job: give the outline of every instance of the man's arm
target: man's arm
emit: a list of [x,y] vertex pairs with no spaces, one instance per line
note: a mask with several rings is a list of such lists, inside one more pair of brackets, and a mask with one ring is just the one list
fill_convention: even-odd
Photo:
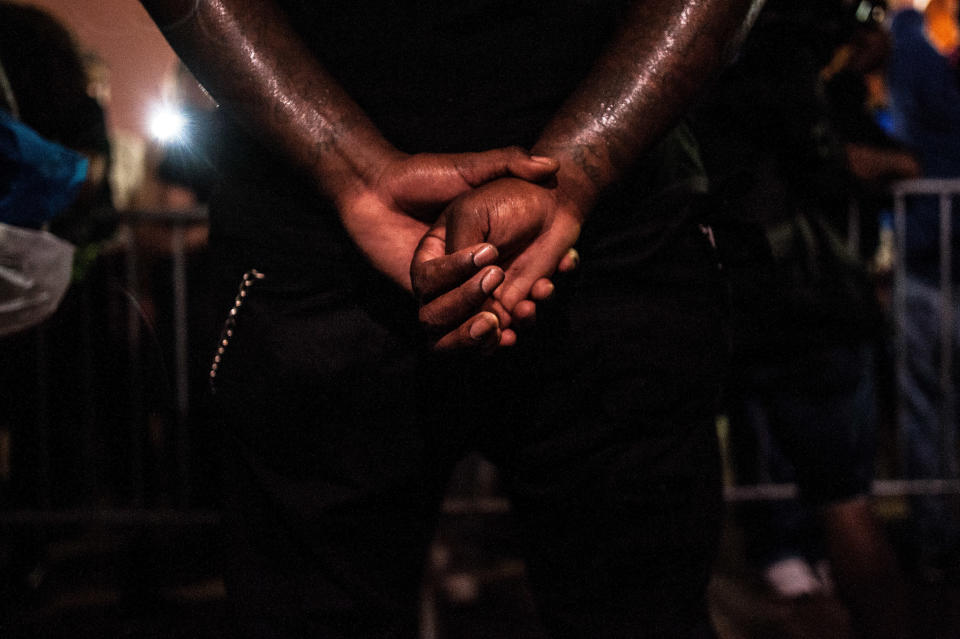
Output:
[[[299,168],[316,179],[319,189],[334,202],[345,228],[373,265],[410,291],[409,266],[416,245],[428,228],[423,219],[433,219],[447,202],[471,188],[501,175],[513,175],[534,181],[548,177],[558,168],[554,160],[530,157],[525,151],[513,148],[470,154],[409,156],[395,149],[306,47],[275,3],[268,0],[141,0],[175,50],[227,112],[273,148],[279,149]],[[472,295],[482,291],[472,279],[463,286],[473,286]],[[478,264],[467,275],[478,272]]]
[[578,90],[568,100],[543,133],[535,148],[539,152],[560,160],[561,190],[582,209],[589,209],[600,191],[620,177],[625,169],[675,124],[704,85],[732,57],[762,5],[762,0],[642,0],[634,4],[621,31]]
[[[568,100],[546,128],[533,151],[560,161],[556,188],[549,190],[511,180],[500,180],[463,196],[447,210],[448,250],[486,239],[503,249],[525,235],[533,238],[509,265],[504,283],[496,295],[508,310],[525,298],[536,278],[552,273],[560,258],[579,235],[580,228],[602,190],[621,177],[627,168],[673,126],[705,83],[732,57],[763,4],[763,0],[640,0],[633,5],[619,33],[578,90]],[[546,211],[543,198],[549,196],[553,201]],[[536,200],[530,212],[523,203]]]
[[202,84],[231,115],[245,124],[248,131],[258,132],[273,146],[283,149],[293,162],[313,175],[327,194],[336,197],[351,189],[357,189],[394,151],[365,115],[314,57],[289,25],[286,15],[270,1],[246,0],[142,0],[143,4],[173,47]]

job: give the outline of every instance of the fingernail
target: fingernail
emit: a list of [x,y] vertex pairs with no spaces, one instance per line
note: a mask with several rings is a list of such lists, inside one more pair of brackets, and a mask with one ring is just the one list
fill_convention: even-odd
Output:
[[488,317],[482,317],[474,322],[471,326],[469,332],[471,338],[478,341],[493,329],[494,325],[493,321]]
[[493,263],[497,257],[497,250],[491,245],[486,245],[475,253],[473,256],[473,262],[476,267],[481,267]]
[[554,160],[551,158],[543,156],[530,156],[530,159],[536,162],[543,164],[553,164]]
[[497,269],[492,269],[485,275],[484,275],[481,281],[481,288],[484,293],[489,295],[499,284],[501,280],[498,273]]

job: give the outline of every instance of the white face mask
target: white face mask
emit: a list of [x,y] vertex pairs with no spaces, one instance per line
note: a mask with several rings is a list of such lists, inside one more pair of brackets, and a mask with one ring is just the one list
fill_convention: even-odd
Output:
[[41,322],[54,312],[62,299],[70,283],[74,250],[73,245],[45,231],[33,230],[0,223],[0,336],[20,331]]

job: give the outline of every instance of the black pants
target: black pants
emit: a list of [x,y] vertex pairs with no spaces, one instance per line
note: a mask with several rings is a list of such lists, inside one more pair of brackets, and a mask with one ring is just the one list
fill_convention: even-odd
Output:
[[260,637],[413,637],[416,632],[416,603],[425,556],[450,470],[469,451],[480,451],[497,465],[524,531],[531,584],[544,623],[554,636],[571,638],[710,637],[705,592],[720,523],[721,499],[714,416],[723,349],[721,333],[722,292],[716,262],[706,237],[692,226],[645,264],[613,278],[593,275],[586,259],[577,280],[561,284],[556,300],[540,309],[536,331],[521,334],[519,346],[489,357],[428,355],[408,322],[416,313],[409,301],[368,283],[345,290],[291,290],[291,273],[269,272],[249,287],[216,375],[216,396],[224,421],[231,464],[227,585],[246,635]]

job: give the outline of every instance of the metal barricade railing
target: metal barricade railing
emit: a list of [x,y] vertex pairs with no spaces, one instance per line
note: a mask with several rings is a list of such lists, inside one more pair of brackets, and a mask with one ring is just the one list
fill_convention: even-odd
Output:
[[936,197],[939,211],[939,351],[940,431],[941,471],[949,481],[958,477],[958,462],[956,449],[956,399],[954,373],[954,293],[952,248],[953,242],[953,201],[960,196],[960,179],[928,179],[901,180],[894,187],[894,219],[897,255],[894,279],[894,313],[897,329],[895,339],[895,362],[898,380],[908,365],[906,337],[902,328],[907,306],[907,234],[908,198],[921,196]]
[[[117,341],[125,343],[123,387],[115,390],[117,403],[127,406],[125,442],[115,443],[121,452],[112,456],[125,464],[122,490],[123,496],[103,494],[111,490],[96,485],[95,473],[86,471],[104,460],[93,457],[95,430],[91,396],[77,402],[84,414],[76,424],[52,424],[47,405],[62,390],[51,387],[45,360],[49,353],[48,332],[57,327],[37,330],[35,354],[38,364],[35,399],[37,403],[35,426],[26,425],[23,429],[35,428],[30,445],[36,447],[35,498],[31,504],[11,504],[0,510],[0,525],[44,526],[70,524],[94,524],[144,526],[167,525],[205,525],[218,522],[220,514],[213,508],[191,506],[192,485],[189,417],[191,410],[189,358],[187,257],[186,228],[207,222],[206,209],[200,208],[171,211],[124,211],[117,214],[123,244],[120,271],[112,297],[126,306],[123,322],[111,327],[91,326],[90,302],[86,302],[75,320],[87,324],[78,332],[87,339],[94,331],[117,330],[126,332]],[[167,376],[162,385],[171,387],[171,397],[160,400],[171,406],[173,445],[160,452],[145,449],[150,436],[146,404],[148,379],[145,374],[145,318],[140,287],[143,261],[134,229],[144,225],[168,228],[173,338],[171,352],[152,356],[173,362],[168,370],[151,373],[152,378]],[[69,453],[81,458],[76,463],[83,468],[81,494],[70,503],[52,503],[53,475],[50,447],[55,430],[75,425],[81,427],[80,446]],[[151,455],[164,457],[152,463],[175,477],[163,479],[172,493],[160,499],[147,500],[147,459]],[[93,396],[94,387],[103,380],[92,379],[91,348],[83,348],[78,372],[81,394]],[[6,441],[7,449],[21,443]],[[4,466],[10,471],[9,458]],[[28,401],[25,397],[11,400]]]
[[[54,526],[66,524],[89,524],[115,526],[160,527],[174,525],[214,525],[221,519],[217,509],[191,507],[192,479],[189,417],[194,399],[190,393],[189,355],[191,338],[188,326],[188,260],[185,238],[185,227],[206,222],[206,212],[202,209],[170,212],[152,211],[124,212],[119,221],[127,228],[123,272],[126,296],[126,333],[130,422],[127,436],[130,491],[131,499],[106,506],[90,503],[58,508],[42,497],[34,508],[0,510],[0,526]],[[172,284],[172,395],[175,441],[171,451],[175,461],[167,466],[176,474],[174,503],[150,503],[145,498],[147,479],[145,443],[149,426],[143,409],[145,396],[143,312],[139,305],[142,259],[132,228],[142,224],[164,225],[170,228],[170,280]],[[949,397],[953,388],[951,336],[953,332],[951,262],[952,196],[960,195],[960,180],[912,180],[897,183],[894,190],[897,255],[904,256],[906,224],[906,198],[917,194],[937,196],[940,202],[941,294],[941,390]],[[951,462],[954,474],[934,479],[884,479],[874,482],[873,493],[882,497],[915,494],[960,493],[960,483],[955,476],[956,457]],[[511,503],[492,489],[493,481],[486,481],[476,495],[450,497],[443,506],[446,516],[508,513]],[[725,496],[729,502],[789,499],[798,496],[795,484],[767,484],[750,486],[727,486]],[[896,261],[895,274],[894,314],[902,316],[905,304],[904,287],[906,272],[902,257]],[[904,339],[899,333],[895,339],[896,367],[900,370],[906,363]],[[858,237],[861,223],[857,207],[851,207],[850,237]],[[944,408],[944,429],[953,428],[956,407],[951,403]],[[49,438],[50,421],[40,408],[40,439]],[[40,455],[41,477],[50,478],[50,456],[44,452]],[[38,378],[41,395],[56,392]],[[429,626],[433,608],[425,605],[425,626]],[[85,443],[77,453],[85,456],[90,445]],[[43,357],[44,341],[38,343],[38,357]],[[81,386],[88,389],[94,382],[86,380]],[[83,442],[91,435],[85,432]]]
[[[953,200],[960,197],[960,179],[912,179],[896,182],[891,189],[894,206],[894,248],[895,252],[892,307],[894,331],[893,340],[894,378],[897,382],[897,399],[895,412],[898,417],[903,409],[899,384],[901,373],[907,365],[907,345],[902,329],[906,305],[907,264],[905,258],[908,208],[906,199],[917,196],[937,197],[939,210],[939,379],[939,392],[944,401],[940,411],[941,436],[940,447],[942,476],[934,478],[884,478],[873,481],[872,494],[878,497],[898,497],[912,495],[947,495],[960,494],[959,461],[956,443],[956,417],[954,367],[954,287],[952,268]],[[725,489],[725,499],[730,502],[790,500],[799,497],[798,485],[792,483],[774,484],[740,485],[729,482]],[[859,253],[863,222],[859,202],[851,201],[847,228],[848,250]],[[904,445],[901,431],[897,427],[895,448],[898,452]]]
[[[896,263],[895,280],[894,313],[898,320],[906,313],[907,266],[906,261],[907,198],[913,196],[936,196],[938,201],[939,217],[939,373],[941,442],[941,471],[951,479],[957,477],[957,455],[955,450],[956,402],[954,371],[954,286],[952,270],[953,218],[953,200],[960,195],[960,179],[923,179],[901,182],[894,188],[895,204],[895,222],[898,258]],[[897,330],[896,351],[897,372],[902,371],[907,365],[907,347],[903,330]]]
[[[104,521],[157,522],[161,520],[211,522],[217,515],[210,511],[186,513],[191,494],[190,435],[188,420],[192,400],[189,387],[188,353],[189,349],[187,259],[184,228],[207,221],[205,208],[175,211],[130,211],[119,214],[120,223],[129,230],[145,224],[169,226],[170,279],[172,283],[173,348],[171,352],[175,443],[173,450],[177,489],[174,508],[149,509],[143,499],[145,482],[144,451],[146,421],[142,411],[144,396],[143,364],[144,324],[138,302],[140,297],[141,259],[133,232],[127,232],[124,271],[127,300],[126,342],[129,353],[129,403],[134,412],[131,417],[128,457],[132,500],[118,508],[89,511],[81,508],[52,510],[46,500],[41,499],[36,511],[0,511],[0,522],[30,522],[100,519]],[[943,409],[945,431],[954,426],[953,386],[951,237],[952,233],[952,197],[960,195],[960,180],[919,179],[898,182],[893,187],[897,254],[903,256],[906,228],[906,198],[917,195],[930,195],[940,199],[940,273],[941,277],[940,358],[940,386],[944,397],[951,399]],[[874,494],[881,496],[911,494],[960,492],[955,454],[944,467],[953,471],[937,479],[881,479],[874,484]],[[796,486],[789,484],[749,486],[727,486],[726,498],[730,501],[788,499],[796,495]],[[897,259],[895,268],[893,313],[900,318],[904,311],[904,285],[906,274],[904,259]],[[851,206],[848,238],[855,243],[859,237],[862,223],[856,204]],[[900,371],[906,364],[906,347],[901,333],[895,336],[895,367]],[[460,499],[447,504],[448,512],[462,512],[474,507]],[[486,508],[506,509],[506,503],[496,498],[493,502],[475,505],[482,510]],[[41,437],[48,428],[41,408]],[[45,379],[37,381],[42,393],[52,391],[44,388]],[[40,465],[49,465],[48,457],[41,454]],[[950,441],[950,433],[944,432],[945,441]],[[952,452],[943,446],[945,456]],[[49,478],[49,471],[40,474]]]
[[[187,261],[185,235],[185,227],[207,222],[207,211],[203,206],[191,209],[170,211],[163,210],[129,211],[121,214],[121,220],[131,231],[133,226],[147,224],[168,226],[170,230],[170,243],[174,345],[173,343],[173,372],[176,441],[175,450],[179,504],[184,505],[189,503],[191,488],[189,463],[190,451],[188,420],[190,409],[188,358],[189,346],[187,292]],[[127,286],[136,299],[139,283],[138,252],[135,233],[127,231]],[[139,320],[139,312],[134,298],[130,303],[128,320],[130,352],[139,354],[142,342],[140,333],[142,324]],[[143,438],[135,437],[137,442],[142,442]]]

